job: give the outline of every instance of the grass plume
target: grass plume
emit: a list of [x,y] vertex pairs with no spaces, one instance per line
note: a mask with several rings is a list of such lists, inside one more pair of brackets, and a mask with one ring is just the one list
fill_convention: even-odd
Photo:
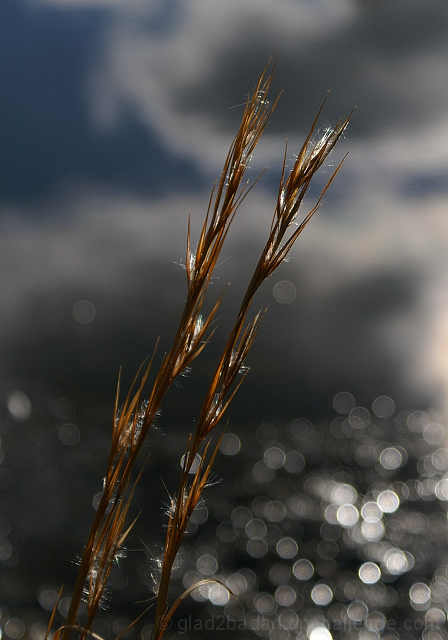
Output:
[[[134,473],[136,463],[165,395],[175,380],[187,370],[209,341],[213,332],[211,328],[221,301],[222,295],[207,314],[204,304],[212,277],[229,230],[239,206],[252,187],[245,177],[248,164],[269,119],[279,100],[279,96],[270,103],[268,96],[274,70],[268,63],[263,71],[253,93],[246,102],[240,126],[228,152],[221,175],[213,188],[204,222],[194,249],[188,223],[186,266],[187,295],[182,315],[173,341],[151,383],[150,378],[154,357],[141,366],[121,405],[120,380],[117,387],[110,451],[101,496],[82,556],[69,610],[65,622],[55,633],[56,640],[67,640],[74,629],[81,637],[94,636],[91,627],[107,593],[108,580],[112,567],[119,559],[126,539],[132,527],[128,515],[134,492],[142,472]],[[193,585],[170,606],[168,602],[171,572],[189,521],[208,484],[220,442],[211,448],[210,436],[219,424],[248,372],[245,362],[265,312],[261,310],[249,319],[255,294],[262,284],[285,260],[297,239],[321,204],[322,197],[338,172],[342,163],[337,166],[314,206],[298,224],[297,217],[313,178],[345,130],[350,115],[319,136],[315,132],[322,109],[322,104],[290,171],[286,169],[286,148],[276,203],[266,242],[249,282],[236,318],[214,370],[199,413],[195,431],[187,439],[177,492],[170,498],[166,535],[156,592],[154,639],[160,640],[172,616],[185,597],[200,584]],[[85,620],[80,620],[79,609],[83,599],[87,605]],[[142,400],[149,388],[148,399]],[[191,467],[198,460],[197,468]]]

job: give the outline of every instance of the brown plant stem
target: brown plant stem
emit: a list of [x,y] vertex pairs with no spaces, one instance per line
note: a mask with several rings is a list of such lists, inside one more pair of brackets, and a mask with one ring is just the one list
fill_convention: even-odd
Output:
[[[125,541],[133,525],[127,525],[128,512],[144,465],[134,479],[135,465],[168,389],[204,349],[212,333],[211,328],[222,298],[222,293],[208,314],[203,309],[213,273],[237,209],[255,183],[250,186],[244,180],[249,161],[279,98],[271,104],[267,98],[273,75],[267,64],[260,77],[253,94],[246,102],[240,126],[228,152],[220,178],[213,187],[206,215],[194,253],[191,248],[190,226],[188,222],[186,266],[187,295],[180,321],[170,349],[164,355],[151,387],[148,400],[141,403],[154,360],[155,351],[147,364],[140,367],[120,408],[120,377],[117,388],[110,449],[103,490],[81,559],[77,577],[66,621],[55,634],[56,640],[69,640],[71,630],[79,630],[81,640],[92,634],[91,627],[103,602],[111,569],[120,556]],[[315,204],[302,220],[298,221],[299,211],[313,178],[345,130],[351,114],[320,135],[315,132],[325,99],[289,172],[286,172],[287,148],[285,152],[277,199],[267,239],[243,297],[238,313],[212,375],[200,409],[195,431],[188,439],[176,494],[171,498],[160,578],[155,587],[157,597],[154,627],[154,640],[161,640],[169,620],[181,602],[196,586],[191,587],[168,607],[168,597],[172,568],[191,517],[209,481],[222,436],[209,454],[211,434],[221,421],[248,371],[244,363],[254,341],[265,311],[261,310],[248,322],[255,294],[266,279],[282,264],[297,239],[321,204],[323,196],[341,167],[342,162],[337,166]],[[81,624],[78,614],[83,597],[87,605],[86,621]],[[192,465],[198,455],[200,462],[193,473]]]
[[[245,377],[247,369],[239,381],[235,382],[257,333],[262,315],[262,311],[245,327],[246,320],[256,292],[264,281],[277,269],[286,257],[294,243],[320,205],[324,194],[340,169],[342,161],[337,167],[328,181],[316,203],[300,224],[287,236],[288,231],[295,221],[312,179],[346,128],[351,114],[337,124],[335,128],[313,145],[312,139],[318,119],[323,108],[324,102],[317,114],[312,126],[289,175],[285,179],[286,150],[276,206],[269,236],[248,286],[238,314],[214,373],[204,399],[193,437],[189,441],[175,501],[176,507],[168,524],[160,582],[158,588],[154,634],[155,640],[161,640],[171,611],[166,607],[172,567],[190,516],[206,484],[219,444],[215,449],[210,463],[201,475],[202,465],[206,455],[208,442],[191,488],[187,489],[188,474],[201,444],[220,422],[232,399]],[[239,134],[245,122],[243,118]]]

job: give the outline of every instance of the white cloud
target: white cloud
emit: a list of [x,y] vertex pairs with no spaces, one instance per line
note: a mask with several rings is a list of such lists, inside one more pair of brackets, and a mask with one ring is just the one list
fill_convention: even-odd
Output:
[[[283,50],[286,58],[306,51],[307,43],[333,33],[351,23],[356,15],[354,5],[348,0],[335,3],[330,0],[319,0],[312,3],[283,0],[273,3],[269,0],[229,0],[224,3],[217,0],[192,0],[180,4],[174,17],[161,32],[148,27],[155,15],[165,12],[161,1],[134,0],[124,3],[120,0],[34,0],[36,4],[49,5],[60,9],[96,7],[109,10],[103,40],[97,63],[87,84],[87,93],[93,125],[106,130],[118,123],[120,109],[131,106],[143,121],[158,132],[166,145],[176,152],[191,156],[205,168],[211,166],[216,170],[228,143],[228,132],[222,126],[222,113],[235,105],[230,101],[211,111],[207,104],[207,92],[212,90],[222,61],[234,52],[241,55],[241,66],[253,65],[254,56],[258,61],[254,73],[248,75],[244,89],[237,99],[240,104],[246,100],[246,91],[250,91],[269,56]],[[182,103],[183,92],[196,86],[198,90],[193,106]],[[241,67],[237,61],[238,68],[233,69],[237,79]]]
[[[234,88],[240,81],[241,68],[247,69],[243,91],[250,90],[269,55],[281,51],[277,72],[279,84],[285,88],[285,98],[302,82],[319,83],[323,60],[314,57],[320,48],[331,69],[339,55],[343,66],[345,49],[353,45],[352,60],[355,71],[340,69],[333,82],[333,91],[348,77],[353,78],[345,109],[351,108],[367,89],[374,102],[360,107],[353,120],[353,131],[362,136],[358,158],[364,157],[364,179],[387,167],[387,176],[401,176],[409,169],[433,168],[448,161],[448,121],[443,109],[448,97],[446,85],[440,81],[445,69],[447,50],[440,42],[413,50],[405,47],[391,59],[386,38],[364,48],[357,35],[375,17],[348,0],[335,3],[331,0],[310,2],[291,0],[229,0],[224,3],[217,0],[192,0],[180,4],[162,32],[147,28],[155,14],[163,15],[164,7],[160,0],[130,0],[124,4],[121,0],[34,0],[38,4],[51,4],[57,7],[100,7],[109,10],[101,51],[85,88],[93,126],[104,132],[118,125],[123,108],[131,107],[141,120],[158,133],[164,144],[174,152],[190,157],[206,171],[218,172],[233,133],[225,119],[236,99],[244,103],[245,93],[235,94]],[[280,103],[278,108],[284,125],[280,134],[267,127],[263,142],[254,159],[254,168],[261,168],[281,156],[285,137],[308,125],[297,117],[307,98],[300,95],[301,103],[287,108]],[[218,86],[223,60],[228,60],[229,72],[225,78],[228,103],[217,104],[207,95]],[[379,122],[371,137],[361,129],[370,109]],[[305,59],[310,75],[304,79],[302,66]],[[331,94],[327,112],[336,111]],[[342,35],[339,44],[336,37],[339,30]],[[372,29],[379,30],[378,24],[372,22]],[[184,104],[185,95],[189,95],[189,104]],[[396,112],[403,116],[397,121]]]
[[[221,105],[221,111],[211,111],[204,103],[207,99],[207,92],[216,80],[218,64],[234,50],[242,53],[241,66],[250,63],[255,54],[259,61],[256,73],[260,73],[269,56],[282,48],[294,56],[308,41],[343,27],[354,18],[353,5],[347,1],[339,3],[336,11],[334,3],[325,0],[317,3],[298,3],[291,0],[280,0],[276,3],[234,0],[227,2],[195,0],[184,5],[182,18],[175,27],[160,36],[141,28],[137,22],[126,20],[116,21],[109,31],[107,53],[103,62],[123,99],[132,102],[143,120],[156,129],[169,147],[177,152],[188,154],[205,167],[212,166],[217,169],[228,143],[228,133],[222,126],[222,108],[226,111],[234,105],[230,103]],[[183,104],[181,97],[186,90],[196,86],[199,90],[192,106]],[[257,79],[256,75],[247,78],[247,91],[251,88]],[[253,37],[258,51],[249,51]],[[241,94],[238,99],[244,104],[247,95]],[[266,49],[270,41],[273,49]],[[234,69],[236,78],[240,70]]]

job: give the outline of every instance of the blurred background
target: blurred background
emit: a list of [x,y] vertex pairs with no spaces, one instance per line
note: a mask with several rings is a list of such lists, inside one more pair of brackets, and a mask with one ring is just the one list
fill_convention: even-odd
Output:
[[[270,307],[247,363],[252,370],[229,410],[229,431],[236,436],[226,455],[238,455],[242,477],[253,463],[253,433],[264,424],[256,439],[267,468],[306,474],[309,468],[276,466],[263,457],[274,444],[287,453],[281,434],[303,453],[305,446],[292,426],[301,417],[317,433],[316,448],[329,438],[336,448],[328,459],[337,458],[336,439],[365,437],[374,420],[384,421],[368,436],[373,468],[386,448],[400,452],[401,462],[376,469],[414,477],[429,446],[444,451],[448,388],[448,84],[448,6],[440,0],[227,0],[2,0],[0,7],[0,431],[2,446],[0,473],[0,597],[4,633],[13,640],[29,635],[38,640],[60,582],[74,583],[74,557],[81,549],[101,483],[119,367],[125,389],[160,336],[156,364],[173,337],[185,293],[185,242],[189,211],[195,238],[206,210],[210,191],[220,171],[247,99],[269,57],[279,55],[270,99],[285,90],[251,163],[250,179],[269,167],[241,208],[224,251],[212,292],[217,297],[229,282],[214,339],[190,374],[166,399],[153,444],[154,456],[138,498],[142,507],[152,500],[159,519],[166,493],[160,478],[170,485],[171,461],[180,458],[185,436],[193,428],[204,386],[269,229],[286,141],[290,166],[328,89],[330,93],[318,125],[322,132],[358,106],[346,133],[317,179],[308,201],[310,208],[344,153],[350,152],[324,203],[296,245],[289,260],[264,286],[256,303]],[[225,521],[235,506],[264,491],[272,478],[258,474],[244,487],[225,484],[226,464],[221,475],[230,513],[215,517]],[[342,481],[327,470],[332,482],[344,482],[366,496],[374,478],[354,472]],[[358,409],[343,433],[323,426]],[[434,481],[431,500],[444,500],[448,492]],[[314,452],[309,469],[322,469],[326,460]],[[446,469],[441,462],[435,473],[439,483]],[[134,540],[142,555],[144,532]],[[134,602],[138,595],[131,590],[122,602]],[[118,633],[111,623],[100,635]],[[360,454],[348,463],[357,470]],[[329,525],[350,527],[339,520]]]

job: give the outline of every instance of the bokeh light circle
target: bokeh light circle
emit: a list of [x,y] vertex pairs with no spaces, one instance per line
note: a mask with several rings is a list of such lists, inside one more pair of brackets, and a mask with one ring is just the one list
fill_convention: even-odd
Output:
[[358,600],[350,603],[347,610],[348,615],[351,620],[355,622],[361,622],[367,617],[368,613],[368,606],[362,601]]
[[365,562],[360,568],[358,574],[362,582],[366,584],[373,584],[377,583],[381,576],[381,572],[377,564],[370,562]]
[[23,421],[27,420],[30,416],[32,411],[32,406],[31,402],[29,398],[24,392],[19,390],[15,390],[10,393],[7,398],[7,408],[10,414],[15,420],[19,421]]
[[299,559],[294,563],[293,568],[293,573],[295,577],[299,580],[303,581],[308,580],[313,576],[314,572],[314,568],[312,563],[307,559]]
[[276,284],[273,289],[273,295],[276,301],[281,304],[289,304],[293,302],[296,297],[297,292],[295,287],[293,283],[287,280],[284,280],[277,283]]
[[320,583],[313,588],[311,592],[311,598],[315,604],[321,606],[325,606],[329,604],[333,598],[333,593],[331,589],[328,585],[324,583]]
[[277,554],[284,559],[290,559],[297,555],[298,550],[298,546],[296,542],[293,538],[289,537],[283,537],[277,544]]
[[390,397],[386,396],[381,396],[376,398],[372,405],[372,409],[376,416],[380,418],[388,418],[394,413],[395,409],[395,403]]
[[263,459],[267,467],[274,469],[278,469],[282,467],[285,461],[285,455],[282,449],[276,446],[272,446],[267,449],[264,454]]
[[318,626],[314,628],[309,632],[309,640],[332,640],[332,634],[326,627]]
[[79,442],[80,438],[80,431],[78,427],[74,424],[70,423],[65,423],[59,428],[58,435],[59,438],[62,443],[67,446],[71,446],[75,445]]
[[384,490],[378,495],[377,499],[377,503],[381,510],[385,513],[391,513],[395,512],[398,508],[400,503],[399,499],[397,495],[394,491],[390,490]]
[[386,469],[389,470],[397,469],[401,466],[403,459],[402,455],[398,449],[394,447],[387,447],[381,452],[379,460],[381,465]]
[[222,438],[220,445],[220,450],[224,455],[229,456],[234,456],[240,451],[241,447],[241,442],[237,435],[232,433],[225,433]]
[[336,412],[345,415],[349,414],[352,409],[356,406],[356,402],[354,397],[351,393],[347,392],[340,392],[334,396],[333,401],[333,406]]
[[410,587],[409,595],[412,607],[415,609],[420,610],[428,608],[430,606],[431,594],[429,587],[425,583],[417,582]]
[[359,518],[359,513],[355,506],[351,504],[344,504],[338,507],[337,514],[337,519],[340,524],[344,527],[350,527],[354,526],[357,522]]
[[277,602],[280,606],[287,607],[292,606],[296,599],[296,592],[291,586],[287,585],[283,585],[278,587],[275,593],[275,598]]
[[81,300],[76,302],[73,308],[73,315],[76,321],[81,324],[87,324],[93,321],[96,313],[95,307],[90,301],[86,300]]

